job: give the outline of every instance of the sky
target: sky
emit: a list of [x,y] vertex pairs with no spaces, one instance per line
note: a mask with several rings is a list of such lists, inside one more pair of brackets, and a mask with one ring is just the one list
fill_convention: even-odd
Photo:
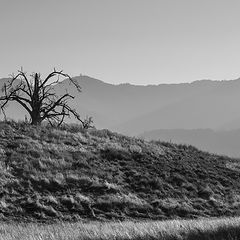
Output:
[[21,68],[30,73],[39,72],[46,76],[55,67],[73,76],[86,75],[102,80],[109,83],[117,84],[126,82],[139,85],[188,82],[204,79],[223,80],[240,78],[240,0],[234,0],[100,0],[0,0],[0,78],[5,77]]

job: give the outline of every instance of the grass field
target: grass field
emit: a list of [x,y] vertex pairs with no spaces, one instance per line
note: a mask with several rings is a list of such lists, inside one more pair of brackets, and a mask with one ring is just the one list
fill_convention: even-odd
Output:
[[35,222],[63,221],[78,222],[84,220],[107,221],[124,221],[149,220],[160,221],[180,218],[187,219],[205,218],[238,217],[240,213],[240,173],[239,160],[203,152],[191,146],[182,145],[160,142],[147,142],[141,139],[132,138],[105,130],[92,129],[86,132],[77,125],[67,125],[60,129],[47,126],[33,127],[25,123],[7,122],[0,122],[0,220],[8,221],[15,220]]
[[[147,142],[141,139],[132,138],[105,130],[98,130],[84,131],[68,124],[65,129],[53,128],[47,126],[35,127],[22,123],[9,122],[11,123],[0,122],[0,240],[73,240],[86,239],[119,240],[128,239],[201,240],[208,239],[227,240],[240,239],[240,173],[239,160],[203,152],[191,146],[173,144],[162,142]],[[197,220],[181,220],[183,219],[199,219]]]
[[98,222],[88,223],[57,223],[49,225],[30,223],[25,224],[21,223],[2,223],[0,226],[0,239],[3,240],[60,240],[79,240],[92,239],[111,240],[115,239],[122,240],[133,239],[156,240],[154,239],[175,240],[203,240],[207,239],[226,240],[234,240],[240,239],[240,218],[226,218],[224,219],[212,219],[190,220],[175,220],[163,221],[141,222],[116,222],[102,223]]

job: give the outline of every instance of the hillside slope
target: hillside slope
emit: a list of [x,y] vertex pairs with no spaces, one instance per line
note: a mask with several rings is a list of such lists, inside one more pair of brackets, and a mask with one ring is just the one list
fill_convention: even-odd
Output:
[[158,130],[147,131],[140,135],[140,137],[145,139],[149,141],[150,140],[158,140],[170,142],[180,144],[185,144],[192,145],[202,150],[212,152],[210,153],[215,153],[229,156],[231,157],[240,158],[240,129],[231,130],[219,131],[208,129],[156,129]]
[[77,127],[69,126],[62,129],[58,129],[47,127],[34,127],[23,124],[9,123],[0,123],[0,219],[6,219],[37,220],[41,221],[58,220],[70,221],[84,219],[151,219],[190,218],[216,216],[235,216],[240,214],[240,177],[239,162],[236,160],[203,152],[191,146],[169,144],[157,142],[151,143],[138,139],[128,137],[105,130],[80,131]]

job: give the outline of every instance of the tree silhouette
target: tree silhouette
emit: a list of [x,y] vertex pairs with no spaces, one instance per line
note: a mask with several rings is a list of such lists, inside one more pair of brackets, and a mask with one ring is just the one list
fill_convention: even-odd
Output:
[[41,124],[46,119],[51,125],[55,123],[59,126],[64,122],[65,117],[69,117],[72,115],[81,122],[84,128],[89,128],[92,122],[86,125],[89,119],[81,120],[80,116],[75,109],[71,108],[68,102],[70,99],[74,99],[74,96],[70,94],[66,91],[66,93],[62,95],[58,96],[54,90],[54,85],[60,82],[60,77],[68,78],[70,83],[74,85],[78,92],[81,92],[81,88],[78,82],[73,79],[67,74],[62,71],[56,71],[55,69],[44,79],[42,79],[39,73],[35,73],[31,74],[29,78],[25,72],[21,69],[16,76],[12,75],[12,78],[6,83],[4,85],[2,89],[3,96],[0,99],[0,106],[3,113],[6,119],[5,110],[9,102],[17,102],[29,113],[31,120],[31,125],[37,125]]

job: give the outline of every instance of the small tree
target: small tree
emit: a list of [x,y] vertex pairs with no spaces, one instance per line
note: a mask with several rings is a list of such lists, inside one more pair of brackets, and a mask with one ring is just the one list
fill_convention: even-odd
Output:
[[16,76],[12,75],[12,78],[4,85],[2,89],[3,95],[0,99],[0,106],[3,113],[6,119],[5,110],[9,102],[17,102],[29,113],[30,117],[30,123],[33,125],[38,125],[42,123],[42,121],[47,120],[52,126],[53,122],[59,126],[64,122],[65,117],[69,117],[72,115],[81,122],[84,128],[89,127],[89,126],[85,124],[85,120],[81,120],[80,116],[75,109],[71,108],[68,102],[70,99],[74,99],[74,96],[70,94],[66,91],[66,93],[62,95],[58,96],[54,90],[54,85],[60,82],[60,77],[64,77],[69,79],[70,83],[74,85],[78,92],[81,92],[81,88],[78,82],[73,79],[67,74],[63,73],[63,71],[56,71],[55,69],[44,79],[41,78],[39,73],[34,73],[28,78],[26,73],[21,69]]

